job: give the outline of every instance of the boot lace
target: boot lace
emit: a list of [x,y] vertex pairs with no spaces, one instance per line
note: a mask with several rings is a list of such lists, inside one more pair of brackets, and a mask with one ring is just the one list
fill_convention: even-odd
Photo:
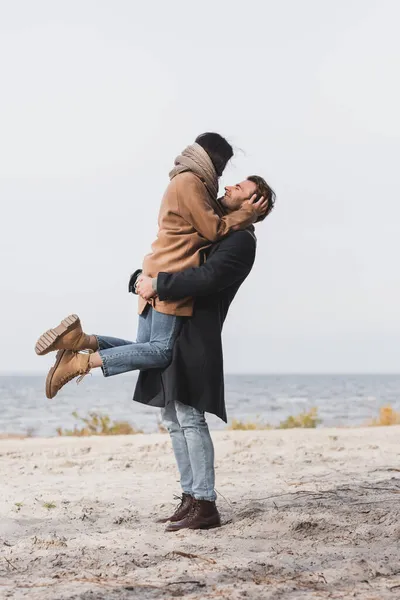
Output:
[[81,383],[85,376],[89,374],[92,375],[91,371],[90,360],[90,354],[93,353],[89,351],[88,356],[89,354],[89,361],[88,359],[86,370],[83,370],[82,368],[80,375],[77,379],[77,385],[79,385]]
[[185,498],[182,494],[182,496],[175,495],[173,496],[174,500],[178,500],[179,502],[176,507],[175,509],[175,513],[176,512],[181,509],[184,503],[185,499]]
[[81,382],[86,375],[89,374],[91,375],[89,362],[86,371],[84,371],[81,369],[77,372],[79,373],[73,372],[68,374],[61,378],[60,382],[62,386],[69,382],[76,377],[77,373],[79,376],[77,379],[77,384],[81,383]]
[[77,385],[79,385],[83,380],[86,375],[88,375],[92,376],[92,374],[88,369],[87,371],[80,375],[77,379]]
[[189,512],[187,516],[187,519],[190,521],[196,517],[199,509],[199,503],[195,500],[194,500],[190,508]]
[[[81,383],[85,376],[89,374],[91,377],[92,375],[92,374],[90,366],[90,359],[88,362],[87,370],[83,373],[77,378],[77,385],[79,385]],[[95,353],[92,349],[88,349],[82,353],[87,354],[90,356],[90,355]]]
[[76,377],[76,373],[72,373],[72,374],[67,375],[61,378],[60,381],[60,385],[63,386],[69,382]]
[[[172,497],[176,500],[179,500],[179,502],[176,507],[174,513],[174,515],[178,513],[183,506],[185,502],[186,501],[190,500],[183,495],[181,496],[175,495]],[[190,507],[189,512],[191,509]]]

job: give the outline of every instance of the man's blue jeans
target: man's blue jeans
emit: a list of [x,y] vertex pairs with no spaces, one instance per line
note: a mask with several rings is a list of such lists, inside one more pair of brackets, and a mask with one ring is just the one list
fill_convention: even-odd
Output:
[[183,492],[199,500],[216,501],[216,495],[215,490],[214,449],[208,426],[203,412],[177,401],[168,404],[162,411],[162,419],[170,434],[173,448],[180,475],[180,481]]
[[111,376],[134,370],[145,370],[155,368],[165,368],[171,362],[173,347],[180,330],[183,318],[157,312],[150,305],[139,317],[138,329],[136,342],[110,337],[96,335],[100,354],[103,364],[102,368],[104,376]]

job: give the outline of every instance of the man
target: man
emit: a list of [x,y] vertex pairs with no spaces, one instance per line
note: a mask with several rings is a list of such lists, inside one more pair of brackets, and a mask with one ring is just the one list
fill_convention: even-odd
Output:
[[[195,297],[194,315],[184,322],[174,347],[172,362],[165,370],[140,371],[133,400],[162,408],[162,418],[170,434],[179,472],[182,491],[181,503],[170,518],[160,518],[158,522],[169,522],[165,531],[176,531],[184,528],[199,529],[219,527],[220,519],[216,504],[213,442],[203,413],[210,412],[227,421],[224,398],[223,363],[221,332],[229,307],[239,288],[251,270],[255,259],[256,241],[253,228],[232,233],[206,251],[207,259],[201,266],[170,274],[161,272],[156,279],[139,275],[135,291],[147,300],[156,296],[161,300],[176,300],[187,297]],[[219,200],[227,213],[236,210],[255,193],[269,200],[266,211],[257,221],[263,220],[272,210],[275,200],[275,193],[261,177],[251,176],[239,184],[225,188],[225,196]]]

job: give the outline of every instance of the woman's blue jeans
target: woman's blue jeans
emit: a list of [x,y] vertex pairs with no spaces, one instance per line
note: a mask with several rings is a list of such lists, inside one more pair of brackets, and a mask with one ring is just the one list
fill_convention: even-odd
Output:
[[156,311],[149,305],[139,317],[138,329],[136,342],[112,337],[96,336],[98,342],[99,352],[103,364],[102,368],[104,376],[111,376],[134,370],[145,370],[155,368],[165,368],[172,360],[173,347],[180,330],[183,321],[182,317],[160,313]]

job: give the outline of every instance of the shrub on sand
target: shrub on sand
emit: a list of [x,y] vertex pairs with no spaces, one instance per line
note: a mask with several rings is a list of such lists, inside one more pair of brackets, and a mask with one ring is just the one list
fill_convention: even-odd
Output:
[[319,423],[323,422],[318,417],[318,410],[315,406],[308,411],[301,412],[299,415],[293,416],[291,415],[286,419],[280,423],[278,427],[279,429],[300,428],[316,428]]
[[379,413],[379,417],[371,420],[367,425],[370,426],[385,426],[396,425],[400,424],[400,412],[396,412],[390,405],[386,405],[381,407]]
[[165,427],[161,421],[158,421],[157,424],[158,432],[164,434],[168,433],[168,431],[166,427]]
[[258,422],[245,422],[235,419],[233,419],[231,423],[228,427],[228,429],[233,430],[260,430],[271,429],[271,425],[265,424]]
[[317,415],[318,413],[317,408],[313,407],[307,412],[303,412],[295,416],[290,415],[276,427],[258,422],[245,422],[235,419],[233,419],[228,429],[233,430],[262,430],[277,429],[300,428],[315,428],[322,422]]
[[112,423],[109,416],[94,412],[89,412],[88,417],[80,417],[76,411],[71,414],[85,425],[79,429],[76,425],[73,430],[68,430],[58,427],[56,431],[59,436],[76,436],[111,435],[127,435],[143,433],[143,430],[135,429],[129,422],[119,421]]

